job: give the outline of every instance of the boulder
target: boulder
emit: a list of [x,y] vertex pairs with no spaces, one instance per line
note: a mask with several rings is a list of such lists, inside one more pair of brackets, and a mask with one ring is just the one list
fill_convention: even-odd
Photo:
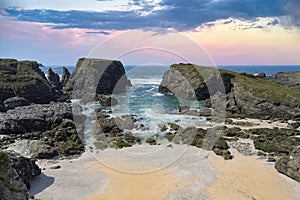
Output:
[[38,103],[48,103],[55,100],[51,85],[50,84],[44,74],[39,67],[38,63],[34,61],[19,61],[12,59],[0,59],[0,98],[3,100],[13,97],[17,96],[26,98],[29,102]]
[[272,76],[267,77],[267,79],[271,81],[282,85],[287,87],[295,89],[300,90],[300,71],[296,71],[294,72],[280,72]]
[[53,88],[53,89],[58,90],[62,90],[63,88],[63,86],[61,82],[60,83],[60,78],[58,74],[54,72],[51,68],[49,68],[47,76],[49,81],[49,82]]
[[61,79],[61,83],[63,86],[64,87],[65,87],[71,75],[69,71],[66,67],[63,67],[62,78]]
[[87,93],[102,94],[107,94],[120,93],[125,91],[127,84],[128,86],[128,81],[127,77],[125,73],[125,69],[120,61],[113,60],[109,60],[90,58],[82,58],[78,60],[75,71],[72,74],[69,80],[66,85],[66,91],[70,92],[72,91],[73,98],[80,98]]
[[293,179],[299,182],[300,182],[300,147],[296,147],[293,151],[290,156],[285,156],[281,158],[276,162],[275,167],[277,171],[288,176]]
[[10,110],[8,109],[13,109],[17,107],[25,106],[29,105],[29,101],[23,97],[14,97],[10,98],[4,101],[4,104],[6,108],[6,109]]

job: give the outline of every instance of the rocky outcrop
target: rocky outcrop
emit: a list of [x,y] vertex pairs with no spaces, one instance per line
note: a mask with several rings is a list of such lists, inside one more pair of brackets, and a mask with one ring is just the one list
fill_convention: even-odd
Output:
[[126,87],[128,84],[128,80],[123,66],[120,61],[89,58],[82,58],[78,60],[75,71],[72,74],[66,86],[66,90],[70,92],[72,91],[72,98],[80,98],[88,93],[101,94],[108,94],[119,93],[124,92]]
[[[258,78],[253,75],[245,74],[240,74],[227,70],[220,69],[220,70],[214,68],[197,66],[190,64],[173,64],[165,74],[159,88],[160,92],[166,92],[174,94],[177,97],[188,99],[206,100],[210,98],[210,102],[206,102],[207,105],[215,105],[213,109],[226,107],[227,114],[232,116],[244,116],[258,118],[285,118],[283,119],[299,118],[300,114],[300,92],[297,90],[289,88],[283,86],[264,79]],[[226,94],[226,98],[222,96]]]
[[292,88],[299,90],[300,90],[300,71],[297,71],[293,72],[280,72],[272,76],[267,77],[267,79],[273,82],[283,85],[287,87]]
[[12,152],[11,152],[8,154],[10,159],[10,163],[12,167],[17,173],[21,179],[25,184],[28,190],[29,188],[30,190],[30,182],[32,179],[32,178],[41,174],[41,169],[35,164],[35,160],[34,160],[20,156]]
[[6,108],[6,109],[10,110],[8,109],[13,109],[17,107],[25,106],[29,105],[29,101],[23,97],[14,97],[10,98],[4,101],[4,104]]
[[0,189],[1,199],[4,200],[10,200],[14,199],[15,200],[26,200],[28,199],[27,190],[26,186],[14,169],[12,168],[9,160],[9,156],[7,154],[0,150]]
[[30,187],[30,182],[33,177],[41,174],[41,170],[39,168],[35,163],[35,161],[30,159],[19,156],[11,152],[8,154],[0,150],[0,188],[1,200],[28,200],[28,190]]
[[44,74],[39,67],[38,63],[34,61],[19,61],[12,59],[0,59],[0,99],[5,100],[9,98],[17,96],[26,98],[29,102],[38,103],[48,103],[54,100],[54,95],[52,91],[52,88]]
[[[81,140],[83,132],[80,123],[84,124],[84,119],[81,120],[80,113],[74,113],[73,116],[71,105],[66,103],[53,103],[46,105],[33,105],[15,108],[14,110],[10,110],[5,113],[0,113],[0,134],[7,135],[0,139],[0,146],[2,149],[6,148],[14,150],[24,156],[27,156],[33,158],[52,158],[53,156],[60,155],[66,156],[70,155],[79,154],[84,150],[84,146],[82,140]],[[75,117],[78,124],[78,130],[73,121]]]
[[22,134],[28,132],[44,132],[51,129],[55,127],[61,123],[63,119],[67,118],[68,119],[72,119],[72,110],[70,104],[62,103],[52,103],[47,105],[43,105],[39,104],[15,108],[14,110],[10,110],[5,113],[0,113],[0,134]]
[[63,86],[64,87],[65,87],[71,75],[69,71],[66,67],[63,67],[62,78],[61,79],[61,83]]
[[224,70],[219,70],[216,68],[198,66],[191,64],[184,64],[180,63],[171,65],[170,69],[164,74],[163,79],[159,87],[159,91],[162,92],[172,93],[177,97],[193,100],[205,100],[219,91],[228,94],[231,90],[231,85],[230,80],[236,76],[236,73]]
[[58,74],[54,72],[51,68],[49,68],[47,77],[48,77],[49,82],[53,88],[53,89],[58,90],[62,90],[63,88],[63,86],[61,82],[60,83],[60,78]]
[[300,148],[298,145],[293,151],[290,156],[286,156],[281,158],[276,162],[275,167],[279,172],[284,174],[297,181],[300,182]]
[[[228,96],[227,109],[228,112],[233,113],[244,114],[245,116],[257,118],[280,118],[285,119],[298,118],[300,115],[300,92],[296,90],[279,85],[271,82],[267,80],[251,78],[246,76],[238,76],[232,80],[232,92],[230,96]],[[230,104],[231,110],[229,107]]]

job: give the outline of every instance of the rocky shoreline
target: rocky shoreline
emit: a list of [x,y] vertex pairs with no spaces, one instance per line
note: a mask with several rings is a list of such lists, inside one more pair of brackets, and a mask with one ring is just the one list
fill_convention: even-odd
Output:
[[[207,108],[200,111],[190,110],[188,104],[180,108],[180,115],[205,116],[210,126],[206,129],[193,126],[183,127],[175,123],[160,124],[160,130],[163,136],[157,135],[141,138],[133,134],[133,130],[143,131],[150,128],[139,122],[139,118],[134,115],[127,115],[116,117],[110,116],[110,107],[119,103],[111,94],[123,93],[131,84],[120,61],[81,58],[77,63],[76,69],[72,74],[64,67],[62,79],[50,68],[47,78],[35,61],[19,61],[11,59],[0,59],[0,161],[3,168],[0,181],[0,191],[3,191],[4,199],[29,199],[28,191],[31,178],[39,175],[41,171],[35,163],[36,159],[66,158],[78,155],[85,151],[84,131],[86,118],[96,121],[92,128],[92,133],[96,139],[93,143],[95,150],[110,148],[119,149],[145,143],[152,145],[162,145],[163,141],[171,147],[177,144],[190,145],[212,151],[226,160],[234,159],[231,149],[236,149],[241,153],[249,156],[254,155],[274,163],[277,170],[300,183],[300,94],[297,73],[281,73],[271,77],[240,74],[226,70],[216,71],[207,67],[201,67],[189,64],[173,64],[165,74],[159,88],[160,92],[170,93],[179,98],[198,100],[204,100]],[[70,103],[70,99],[81,98],[81,103],[98,102],[101,107],[97,109],[89,116],[83,115],[83,107]],[[282,122],[286,127],[278,126],[255,128],[264,123],[275,122]],[[222,112],[226,118],[220,123],[214,120],[214,112]],[[251,123],[248,118],[258,119],[258,123]]]

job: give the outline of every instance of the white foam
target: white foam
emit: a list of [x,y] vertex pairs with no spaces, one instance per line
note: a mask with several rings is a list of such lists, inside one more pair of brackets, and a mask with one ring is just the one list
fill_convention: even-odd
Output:
[[164,96],[164,94],[160,93],[155,93],[155,94],[151,96]]
[[159,79],[130,79],[130,80],[133,85],[137,85],[152,84],[159,85],[161,83],[162,79],[161,78]]

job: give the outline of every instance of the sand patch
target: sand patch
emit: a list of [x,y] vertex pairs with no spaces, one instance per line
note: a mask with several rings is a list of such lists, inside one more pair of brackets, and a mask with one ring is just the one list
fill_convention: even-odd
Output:
[[158,199],[156,200],[165,199],[169,192],[176,189],[179,178],[169,170],[165,169],[149,173],[145,173],[137,174],[118,171],[108,168],[100,164],[94,166],[103,172],[104,172],[110,176],[110,181],[106,189],[101,194],[89,197],[88,200],[112,200],[116,199],[129,200],[141,200],[139,199],[147,200]]
[[[297,199],[295,192],[295,190],[291,184],[292,180],[287,180],[288,178],[283,177],[271,166],[265,164],[260,161],[253,158],[239,155],[236,155],[232,161],[225,161],[221,159],[214,157],[211,160],[212,164],[219,170],[216,175],[217,179],[216,183],[211,186],[208,190],[212,199],[223,200],[245,200],[253,199],[260,200],[290,200]],[[299,189],[299,183],[295,183]]]

